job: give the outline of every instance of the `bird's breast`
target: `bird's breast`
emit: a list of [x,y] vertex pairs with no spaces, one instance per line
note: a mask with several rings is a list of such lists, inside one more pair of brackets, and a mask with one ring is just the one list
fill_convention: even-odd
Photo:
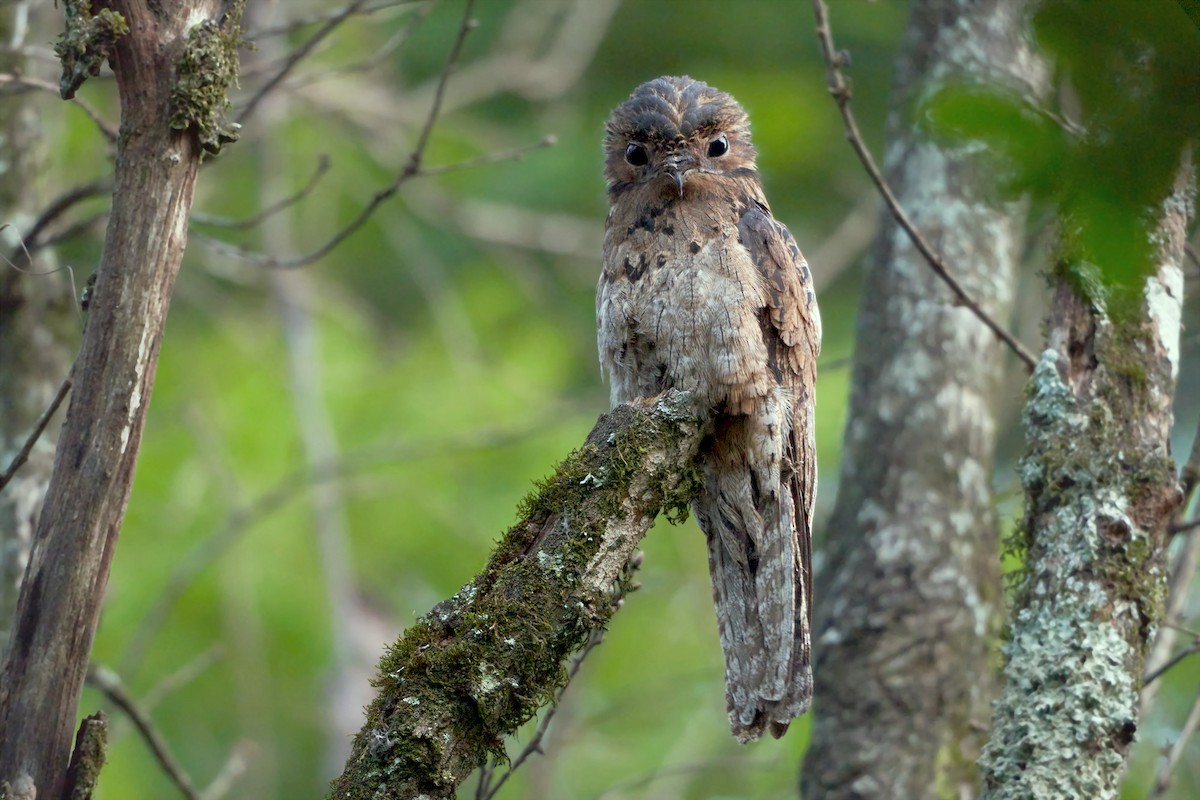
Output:
[[695,392],[702,401],[715,406],[728,396],[730,385],[741,381],[746,365],[757,366],[762,345],[757,316],[767,301],[763,278],[740,243],[734,219],[700,211],[688,214],[686,203],[668,207],[648,206],[636,214],[614,215],[606,231],[604,268],[598,291],[601,357],[609,365],[616,403],[673,387]]

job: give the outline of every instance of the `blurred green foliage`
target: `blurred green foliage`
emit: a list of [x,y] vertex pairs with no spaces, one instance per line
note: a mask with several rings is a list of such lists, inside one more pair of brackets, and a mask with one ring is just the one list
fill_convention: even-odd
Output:
[[[870,189],[845,140],[824,79],[807,4],[772,1],[619,4],[610,19],[598,12],[575,28],[588,1],[483,2],[425,158],[428,166],[451,164],[557,137],[558,145],[508,161],[412,180],[335,252],[299,273],[274,274],[209,245],[210,236],[283,257],[308,252],[328,239],[404,168],[462,13],[461,1],[403,5],[350,20],[298,67],[282,93],[247,122],[241,141],[205,166],[197,191],[197,211],[242,218],[304,186],[322,153],[333,165],[314,191],[264,225],[240,232],[195,224],[170,317],[130,508],[115,559],[94,659],[117,668],[139,698],[206,653],[218,660],[163,696],[152,712],[181,763],[202,787],[221,769],[236,741],[254,742],[248,768],[230,796],[258,799],[320,797],[339,764],[330,759],[328,696],[339,644],[351,633],[365,680],[386,639],[474,576],[532,484],[582,439],[608,403],[595,358],[593,297],[605,211],[599,142],[607,113],[639,83],[664,73],[688,73],[734,94],[750,112],[769,198],[809,256]],[[500,793],[500,798],[755,798],[792,796],[810,722],[802,719],[783,740],[739,747],[727,731],[722,669],[701,534],[690,524],[650,532],[641,583],[565,697],[545,746]],[[872,149],[880,153],[891,69],[907,10],[901,2],[834,4],[838,43],[852,52],[856,110]],[[943,112],[970,134],[1012,123],[1008,140],[1044,158],[1024,182],[1049,194],[1060,172],[1081,183],[1099,158],[1009,104],[977,96]],[[284,300],[305,308],[315,339],[319,392],[341,452],[332,474],[317,481],[308,469],[288,353],[298,346],[280,323]],[[41,108],[52,157],[34,190],[48,196],[109,171],[104,144],[79,111],[47,101]],[[124,800],[176,796],[138,736],[118,720],[99,796]],[[374,625],[363,631],[332,614],[346,587],[331,584],[315,524],[314,494],[322,485],[339,491],[354,608]],[[252,52],[244,53],[242,101],[317,25],[260,37],[266,7],[298,16],[325,12],[325,3],[250,4]],[[820,520],[833,497],[849,375],[836,366],[821,373],[819,390]],[[829,276],[814,262],[822,297],[827,365],[851,353],[859,270]],[[129,651],[183,563],[197,570],[142,655]],[[98,261],[100,238],[65,242],[60,258],[84,275]],[[93,79],[81,93],[113,120],[118,108],[110,86]],[[1070,70],[1096,54],[1061,46]],[[1041,22],[1047,38],[1067,24],[1050,15]],[[105,704],[89,689],[82,713]],[[386,46],[406,28],[412,33],[393,53]],[[1115,93],[1140,113],[1148,101]],[[346,69],[379,53],[369,68]],[[1167,80],[1156,66],[1144,81]],[[208,556],[218,538],[229,546]]]
[[1195,143],[1200,126],[1200,28],[1178,0],[1046,0],[1036,6],[1031,25],[1037,41],[1054,66],[1054,81],[1061,89],[1061,101],[1073,123],[1003,89],[978,85],[947,87],[930,99],[923,110],[932,131],[989,143],[1004,159],[1008,171],[1007,190],[1028,195],[1053,211],[1057,221],[1058,267],[1090,298],[1118,318],[1129,318],[1140,306],[1144,276],[1156,267],[1158,210],[1173,191],[1183,151]]

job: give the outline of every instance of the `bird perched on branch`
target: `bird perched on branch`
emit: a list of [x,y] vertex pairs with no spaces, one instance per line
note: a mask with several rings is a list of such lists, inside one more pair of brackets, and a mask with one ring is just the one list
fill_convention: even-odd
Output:
[[611,115],[604,140],[605,172],[610,203],[597,301],[599,358],[610,382],[612,405],[678,388],[692,393],[709,430],[699,456],[706,486],[692,509],[706,536],[716,613],[726,665],[727,704],[733,733],[744,743],[768,730],[777,737],[810,706],[812,691],[810,640],[812,604],[811,525],[816,479],[813,407],[821,325],[809,268],[786,227],[772,217],[757,170],[747,114],[731,96],[687,77],[662,77],[639,86]]

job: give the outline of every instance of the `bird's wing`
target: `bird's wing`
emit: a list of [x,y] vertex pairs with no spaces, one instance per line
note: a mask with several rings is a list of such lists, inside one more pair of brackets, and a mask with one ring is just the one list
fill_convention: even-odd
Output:
[[[789,484],[794,506],[797,623],[793,665],[807,675],[810,668],[812,601],[811,539],[812,515],[817,483],[814,414],[816,362],[820,350],[821,324],[810,270],[788,229],[772,217],[765,203],[750,201],[737,224],[741,241],[764,279],[767,301],[761,317],[761,325],[771,369],[790,399],[791,435],[785,445],[785,456],[790,462]],[[795,686],[795,691],[808,694],[811,686]],[[807,698],[796,697],[797,701],[807,703]]]

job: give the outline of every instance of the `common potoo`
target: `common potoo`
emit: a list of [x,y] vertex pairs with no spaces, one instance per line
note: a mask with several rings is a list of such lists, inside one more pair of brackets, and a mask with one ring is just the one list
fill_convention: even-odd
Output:
[[708,429],[700,455],[705,487],[692,509],[707,541],[714,602],[726,667],[727,702],[732,731],[742,742],[757,738],[767,729],[777,738],[811,703],[810,638],[812,605],[811,524],[815,493],[814,390],[821,326],[809,268],[786,227],[773,218],[758,173],[746,113],[731,96],[687,77],[662,77],[639,86],[611,115],[603,142],[609,206],[597,300],[599,358],[610,382],[613,405],[676,388],[691,392]]

